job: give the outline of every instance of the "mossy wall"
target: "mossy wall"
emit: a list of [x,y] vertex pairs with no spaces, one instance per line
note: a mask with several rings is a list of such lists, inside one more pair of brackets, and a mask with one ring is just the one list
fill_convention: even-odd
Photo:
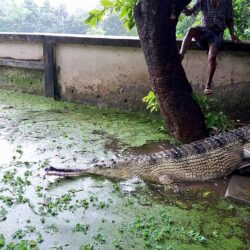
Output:
[[[111,107],[127,110],[141,111],[146,109],[141,99],[151,90],[149,76],[144,56],[140,48],[136,47],[122,47],[112,46],[112,41],[108,41],[110,46],[103,45],[84,45],[64,43],[57,45],[56,52],[56,59],[57,67],[61,68],[58,72],[58,83],[60,87],[60,95],[63,100],[74,102],[84,103],[98,106]],[[212,83],[213,95],[221,103],[221,107],[232,117],[245,121],[250,120],[250,114],[249,110],[250,104],[250,73],[249,69],[250,61],[248,50],[242,47],[242,51],[238,48],[234,48],[234,52],[230,47],[226,48],[224,47],[217,59],[218,66]],[[183,64],[187,77],[195,92],[203,94],[207,77],[207,56],[206,51],[189,49],[183,61]]]
[[13,68],[2,66],[0,68],[0,89],[4,89],[16,91],[24,93],[34,94],[38,95],[42,95],[43,93],[43,72],[38,70],[23,69],[17,68]]

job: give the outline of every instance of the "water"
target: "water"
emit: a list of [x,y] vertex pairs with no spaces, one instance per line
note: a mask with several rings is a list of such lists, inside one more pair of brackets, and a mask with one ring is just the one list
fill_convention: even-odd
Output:
[[1,166],[10,164],[10,162],[11,162],[14,151],[14,148],[12,144],[8,141],[4,139],[0,139],[0,164]]
[[[187,246],[202,249],[213,249],[215,245],[222,249],[247,249],[247,230],[250,213],[244,206],[239,206],[222,198],[228,183],[228,179],[223,179],[198,183],[184,183],[174,184],[170,189],[156,183],[146,183],[135,177],[131,179],[120,181],[94,177],[57,179],[52,181],[43,178],[41,173],[45,167],[50,166],[66,168],[83,168],[94,162],[102,160],[133,155],[145,154],[170,148],[171,144],[167,142],[150,142],[154,138],[162,139],[166,135],[156,132],[157,124],[153,118],[144,117],[140,115],[96,109],[84,106],[53,102],[44,98],[0,92],[0,104],[13,105],[10,109],[0,109],[0,233],[5,236],[6,245],[12,241],[16,244],[22,240],[36,241],[38,249],[78,249],[82,246],[92,245],[94,249],[147,249],[147,244],[162,246],[170,245],[175,249],[187,249]],[[146,233],[142,227],[138,224],[138,220],[144,220],[145,227],[150,225],[151,231],[155,230],[150,218],[165,230],[164,215],[174,221],[172,233],[169,238],[165,237],[162,243],[156,241],[154,237],[145,238],[139,236],[141,231]],[[206,242],[202,243],[190,237],[192,231],[199,236],[201,234],[207,238]],[[18,229],[23,231],[18,237],[14,236]],[[223,232],[217,229],[223,227]],[[241,218],[244,213],[244,222]],[[5,219],[3,215],[6,209]],[[43,240],[39,240],[40,234]]]

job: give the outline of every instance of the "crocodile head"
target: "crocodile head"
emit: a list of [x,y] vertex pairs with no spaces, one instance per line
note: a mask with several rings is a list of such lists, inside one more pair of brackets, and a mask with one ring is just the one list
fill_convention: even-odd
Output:
[[250,142],[250,125],[246,127],[246,139],[248,142],[249,144]]
[[243,158],[246,159],[250,159],[250,143],[246,144],[243,146]]
[[243,132],[244,134],[245,144],[244,142],[243,149],[243,158],[246,159],[250,159],[250,126],[246,126]]

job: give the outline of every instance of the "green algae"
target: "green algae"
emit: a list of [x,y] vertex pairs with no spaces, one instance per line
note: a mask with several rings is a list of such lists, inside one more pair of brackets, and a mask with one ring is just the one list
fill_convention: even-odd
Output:
[[[0,145],[5,145],[0,151],[0,206],[2,213],[2,221],[0,221],[0,234],[3,240],[4,249],[68,249],[139,249],[176,249],[247,250],[249,246],[249,238],[244,227],[250,223],[250,212],[249,207],[237,205],[209,190],[194,191],[190,190],[164,191],[163,187],[136,181],[132,182],[126,181],[122,182],[90,177],[65,179],[54,183],[50,183],[38,174],[45,166],[75,167],[98,160],[114,157],[116,153],[125,154],[124,149],[133,146],[139,146],[150,141],[155,141],[168,138],[166,133],[157,129],[163,124],[159,117],[136,113],[131,113],[55,101],[41,97],[2,91],[0,95],[0,105],[14,106],[5,110],[0,110]],[[2,163],[6,147],[11,152],[9,158]],[[2,139],[5,143],[1,144]]]
[[[134,195],[124,193],[114,188],[111,182],[100,178],[97,182],[91,178],[86,178],[83,182],[85,183],[84,190],[71,189],[77,186],[77,182],[67,181],[66,183],[57,185],[51,191],[57,204],[53,208],[57,207],[57,213],[42,213],[46,218],[46,222],[40,223],[36,222],[36,226],[32,233],[28,236],[25,230],[20,231],[20,229],[14,232],[21,232],[21,240],[34,241],[38,234],[38,232],[42,232],[44,241],[40,243],[39,249],[49,248],[52,237],[55,240],[63,236],[64,240],[59,242],[64,249],[78,249],[83,245],[91,245],[95,249],[116,249],[117,247],[121,249],[212,249],[247,249],[247,244],[245,241],[246,234],[241,226],[242,220],[230,213],[218,212],[217,207],[221,202],[228,207],[231,207],[231,202],[215,198],[213,202],[206,207],[201,209],[182,209],[171,205],[163,204],[157,200],[158,197],[144,186],[144,192],[137,191]],[[67,195],[58,203],[56,194],[62,187]],[[140,203],[143,196],[149,197],[153,195],[151,203],[146,205]],[[239,212],[247,213],[249,219],[249,212],[245,207],[237,206]],[[104,206],[99,206],[100,202],[108,204]],[[48,196],[48,191],[42,193]],[[74,241],[69,241],[71,236]],[[70,194],[70,198],[64,198]],[[80,202],[84,197],[84,203]],[[30,220],[34,223],[34,218]]]
[[16,91],[32,94],[42,94],[43,92],[43,72],[41,71],[35,70],[23,69],[15,68],[1,67],[0,72],[0,85],[3,84],[9,86]]
[[[158,116],[151,116],[144,113],[129,112],[114,110],[115,109],[100,108],[89,106],[70,103],[48,99],[41,96],[34,96],[30,95],[13,93],[6,91],[1,91],[0,96],[0,101],[13,106],[17,109],[24,109],[32,111],[35,106],[35,110],[45,111],[38,114],[45,119],[53,114],[57,114],[60,118],[61,122],[73,121],[81,126],[81,129],[83,133],[91,127],[98,133],[105,133],[118,140],[125,146],[132,147],[138,147],[148,142],[164,140],[174,142],[173,138],[160,128],[164,126],[162,119]],[[70,126],[72,125],[66,124]]]
[[139,237],[143,238],[148,246],[153,249],[213,249],[246,249],[246,244],[241,240],[244,240],[246,236],[242,229],[239,225],[240,221],[238,218],[231,218],[231,220],[234,224],[234,228],[230,223],[226,222],[224,216],[218,214],[216,210],[212,208],[205,211],[201,211],[194,209],[190,210],[186,210],[173,207],[163,206],[153,206],[147,213],[136,218],[134,224],[134,230]]

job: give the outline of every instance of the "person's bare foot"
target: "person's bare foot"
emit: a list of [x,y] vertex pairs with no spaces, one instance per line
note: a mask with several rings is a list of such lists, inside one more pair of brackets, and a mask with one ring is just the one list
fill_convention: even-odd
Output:
[[212,95],[213,93],[212,89],[208,88],[205,88],[204,93],[204,95]]

